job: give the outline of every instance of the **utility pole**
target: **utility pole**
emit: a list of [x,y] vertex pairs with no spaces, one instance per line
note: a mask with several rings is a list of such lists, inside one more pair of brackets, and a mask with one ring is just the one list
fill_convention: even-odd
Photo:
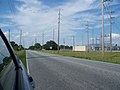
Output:
[[22,30],[20,30],[20,47],[21,49],[21,45],[22,37]]
[[54,40],[54,34],[55,30],[53,28],[53,42]]
[[35,36],[35,45],[37,42],[37,38]]
[[42,47],[44,44],[44,31],[42,34]]
[[9,43],[10,41],[10,28],[9,30]]
[[23,46],[25,49],[25,42],[23,38]]
[[88,50],[87,50],[89,53],[89,33],[88,26],[89,28],[88,22],[88,20],[86,25],[87,27],[87,32],[86,30],[87,34],[87,44]]
[[58,55],[59,53],[59,49],[60,49],[59,45],[60,37],[60,17],[61,19],[60,15],[61,11],[60,13],[61,9],[59,9],[58,18]]
[[110,12],[110,52],[112,52],[112,17],[111,16],[112,12]]
[[83,29],[82,31],[82,47],[83,45]]
[[93,35],[92,41],[92,45],[94,45],[94,28],[92,31],[92,37]]
[[111,6],[109,6],[110,8],[110,52],[112,52],[112,13]]
[[113,1],[111,0],[107,0],[105,1],[109,1],[109,5],[110,11],[109,16],[110,14],[110,57],[112,60],[112,17],[113,19],[112,14],[113,13],[111,9],[112,9],[110,3]]
[[104,0],[102,0],[102,57],[104,60]]
[[63,38],[64,49],[65,51],[65,38]]
[[97,36],[96,38],[96,47],[97,45]]
[[75,36],[73,36],[73,51],[75,51]]
[[100,39],[96,37],[96,46],[100,44]]

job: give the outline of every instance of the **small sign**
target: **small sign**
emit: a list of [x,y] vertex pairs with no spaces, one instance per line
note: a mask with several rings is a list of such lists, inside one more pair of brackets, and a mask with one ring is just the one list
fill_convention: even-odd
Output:
[[52,49],[52,47],[49,48]]

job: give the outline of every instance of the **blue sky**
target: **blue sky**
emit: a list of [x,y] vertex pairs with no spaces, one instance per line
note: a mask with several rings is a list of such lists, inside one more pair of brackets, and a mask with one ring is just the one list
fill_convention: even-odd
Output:
[[62,5],[70,1],[71,0],[40,0],[42,3],[51,7],[56,7],[60,5]]
[[[40,43],[42,44],[42,36],[43,32],[45,34],[44,43],[49,40],[52,40],[53,36],[53,28],[55,31],[55,40],[57,43],[57,32],[58,12],[59,8],[61,8],[61,21],[60,40],[60,44],[63,44],[63,39],[65,39],[65,44],[68,45],[72,45],[72,36],[75,36],[76,41],[76,45],[82,45],[82,40],[84,45],[87,44],[87,35],[86,30],[87,32],[87,26],[88,24],[89,36],[90,45],[94,39],[94,42],[96,38],[100,38],[101,36],[101,0],[1,0],[0,3],[0,26],[8,38],[8,29],[12,30],[11,31],[11,40],[12,40],[16,41],[19,45],[20,31],[21,29],[22,31],[22,44],[26,47],[35,43],[35,39]],[[110,4],[112,9],[111,10],[115,13],[112,13],[113,19],[113,26],[112,24],[113,30],[112,36],[113,38],[113,45],[115,44],[120,44],[120,1],[118,0],[112,0],[114,1],[109,4],[109,2],[105,2],[105,35],[109,36],[109,13],[110,11],[109,6]],[[109,37],[105,37],[105,41],[109,41]],[[98,43],[101,41],[97,41]]]

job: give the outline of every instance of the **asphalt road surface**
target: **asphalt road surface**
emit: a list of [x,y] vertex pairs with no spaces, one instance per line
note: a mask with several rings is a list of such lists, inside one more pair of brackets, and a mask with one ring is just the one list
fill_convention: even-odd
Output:
[[27,57],[29,68],[29,70],[35,81],[36,85],[36,86],[35,90],[120,90],[120,65],[108,63],[95,61],[88,60],[62,56],[49,54],[41,52],[31,51],[27,51]]

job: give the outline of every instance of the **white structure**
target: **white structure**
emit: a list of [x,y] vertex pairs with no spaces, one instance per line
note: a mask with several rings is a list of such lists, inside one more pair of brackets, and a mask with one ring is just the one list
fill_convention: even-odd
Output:
[[72,52],[73,51],[89,51],[87,50],[91,51],[92,49],[89,45],[89,49],[88,46],[73,46]]

